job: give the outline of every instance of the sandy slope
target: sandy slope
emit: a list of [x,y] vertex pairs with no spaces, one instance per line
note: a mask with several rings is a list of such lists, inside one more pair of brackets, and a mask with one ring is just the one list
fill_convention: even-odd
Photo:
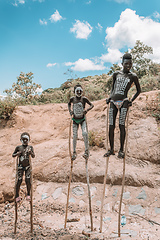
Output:
[[[3,228],[0,232],[2,239],[13,238],[13,220],[14,210],[13,203],[7,203],[6,201],[12,202],[13,198],[15,173],[15,161],[11,156],[15,146],[20,145],[19,136],[24,131],[28,131],[31,136],[31,144],[35,148],[36,157],[33,161],[34,210],[36,221],[41,223],[40,225],[36,224],[34,228],[34,239],[56,239],[60,239],[64,233],[65,239],[71,239],[71,234],[76,233],[73,239],[80,239],[82,230],[90,225],[89,221],[87,192],[85,170],[85,163],[82,157],[84,146],[82,136],[80,130],[77,146],[78,157],[74,163],[72,184],[71,189],[69,214],[75,218],[79,218],[79,222],[68,223],[69,228],[69,232],[59,229],[63,228],[67,189],[68,178],[70,170],[70,162],[68,150],[68,131],[70,119],[67,108],[67,104],[48,104],[39,106],[28,106],[18,107],[12,121],[9,121],[5,127],[1,127],[0,132],[1,155],[0,162],[1,166],[0,187],[0,195],[2,218]],[[149,223],[146,219],[150,219],[160,223],[160,202],[159,198],[160,192],[160,151],[159,132],[157,124],[154,118],[146,114],[146,104],[151,103],[158,92],[154,92],[144,93],[137,99],[130,110],[129,128],[128,151],[126,161],[126,171],[125,192],[129,194],[127,199],[123,198],[123,212],[127,217],[127,225],[121,230],[125,231],[123,237],[127,237],[137,239],[159,239],[160,233],[159,225]],[[109,171],[107,179],[104,215],[104,225],[103,234],[97,234],[99,227],[99,213],[101,201],[103,179],[105,168],[104,148],[94,147],[90,149],[90,156],[88,164],[92,194],[92,200],[95,232],[90,236],[96,239],[110,239],[110,237],[116,237],[117,227],[117,214],[120,194],[121,190],[120,186],[122,177],[122,160],[117,158],[117,153],[119,149],[119,139],[118,120],[117,122],[115,141],[115,147],[116,155],[110,158],[109,167]],[[87,115],[89,130],[94,132],[103,138],[105,144],[106,108],[105,100],[101,100],[94,102],[94,107]],[[22,202],[20,214],[26,219],[29,213],[26,209],[28,206],[25,200]],[[139,216],[131,214],[131,206],[136,206],[140,206]],[[24,231],[24,235],[21,239],[26,237],[29,225],[22,222],[22,227]],[[136,198],[144,191],[146,195],[146,199],[142,199]],[[25,189],[24,183],[20,192],[24,195]],[[79,189],[80,195],[74,192],[74,189]],[[18,234],[23,235],[20,228]],[[142,219],[142,212],[145,219]]]

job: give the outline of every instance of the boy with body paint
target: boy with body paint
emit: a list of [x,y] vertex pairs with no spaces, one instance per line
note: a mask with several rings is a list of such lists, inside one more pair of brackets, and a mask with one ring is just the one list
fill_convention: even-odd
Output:
[[[125,133],[126,135],[125,128],[125,122],[128,109],[128,107],[132,106],[132,102],[137,98],[141,91],[141,90],[137,75],[131,72],[130,71],[130,70],[132,66],[132,58],[131,54],[127,53],[123,55],[122,60],[123,71],[118,71],[113,74],[113,83],[111,93],[108,99],[105,100],[108,105],[110,101],[109,118],[109,136],[110,148],[106,154],[105,153],[104,157],[107,157],[111,155],[115,155],[114,150],[114,135],[115,123],[118,110],[119,110],[119,118],[120,140],[120,149],[118,155],[119,158],[124,158],[124,151]],[[137,91],[135,94],[132,98],[130,102],[127,97],[128,92],[134,82]]]
[[[91,110],[94,106],[86,97],[82,96],[83,90],[81,85],[79,84],[77,84],[74,88],[74,90],[75,96],[71,97],[68,104],[68,108],[71,116],[73,116],[72,121],[73,119],[73,151],[72,160],[75,160],[77,155],[76,152],[76,148],[78,132],[79,125],[81,125],[83,140],[84,138],[85,152],[83,155],[84,158],[87,159],[89,158],[89,152],[88,135],[86,123],[85,116],[89,110]],[[89,108],[85,110],[85,107],[86,103],[90,106]],[[73,106],[72,111],[71,108],[71,103]]]
[[22,144],[22,145],[16,147],[14,152],[12,155],[12,157],[18,157],[18,179],[16,185],[16,194],[15,198],[16,202],[20,202],[21,201],[21,197],[19,196],[19,192],[23,177],[24,171],[25,173],[25,179],[27,190],[27,195],[26,200],[30,201],[31,200],[30,195],[31,185],[30,176],[31,174],[30,169],[29,156],[31,155],[32,158],[36,157],[32,146],[29,146],[28,144],[30,140],[30,135],[26,132],[25,132],[21,134],[20,142],[21,140]]

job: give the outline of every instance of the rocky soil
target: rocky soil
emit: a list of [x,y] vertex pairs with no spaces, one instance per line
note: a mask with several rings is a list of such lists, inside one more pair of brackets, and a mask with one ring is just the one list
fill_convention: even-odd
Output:
[[[100,148],[96,146],[90,148],[90,156],[88,164],[90,179],[90,184],[92,199],[92,206],[94,229],[93,233],[90,230],[90,220],[88,202],[88,196],[86,180],[85,162],[82,156],[84,149],[83,140],[80,129],[77,145],[77,158],[74,162],[72,179],[69,202],[67,229],[64,229],[65,208],[67,196],[68,182],[70,170],[70,161],[68,147],[68,136],[70,117],[68,113],[67,104],[48,104],[37,106],[26,106],[18,107],[12,119],[5,124],[1,122],[0,133],[0,142],[1,146],[0,159],[1,170],[0,181],[0,239],[81,239],[118,239],[118,213],[121,190],[123,163],[121,159],[117,158],[117,154],[119,149],[119,140],[118,119],[115,134],[115,146],[116,156],[110,156],[104,204],[103,219],[103,230],[101,234],[99,233],[101,200],[102,196],[103,182],[105,170],[105,159],[103,156],[105,152],[105,148]],[[126,170],[125,185],[123,197],[122,213],[126,218],[126,225],[121,227],[121,239],[151,239],[158,240],[160,235],[160,149],[159,126],[148,110],[156,98],[157,91],[147,93],[143,93],[134,103],[130,110],[129,119],[129,125],[128,148],[126,160]],[[21,187],[21,194],[23,200],[18,209],[17,235],[13,235],[14,223],[14,204],[15,160],[11,156],[16,146],[20,144],[20,134],[25,131],[29,132],[31,136],[31,144],[34,148],[36,154],[36,158],[32,160],[33,172],[33,191],[34,229],[33,234],[30,233],[30,226],[29,222],[30,214],[29,204],[25,199],[25,182]],[[97,137],[102,139],[105,145],[106,123],[106,107],[105,100],[101,100],[93,103],[95,107],[87,114],[88,126],[89,130],[95,133]]]

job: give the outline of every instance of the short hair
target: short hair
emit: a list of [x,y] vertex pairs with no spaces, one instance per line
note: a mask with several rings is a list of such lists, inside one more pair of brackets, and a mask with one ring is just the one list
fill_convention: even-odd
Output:
[[29,133],[25,132],[24,131],[21,135],[20,141],[23,137],[23,136],[27,135],[29,138],[30,141],[30,137]]
[[123,63],[125,59],[132,60],[132,55],[129,53],[125,53],[122,58],[122,63]]
[[78,85],[75,85],[74,90],[74,94],[75,92],[75,91],[77,87],[81,87],[83,89],[81,85],[80,84],[76,84]]

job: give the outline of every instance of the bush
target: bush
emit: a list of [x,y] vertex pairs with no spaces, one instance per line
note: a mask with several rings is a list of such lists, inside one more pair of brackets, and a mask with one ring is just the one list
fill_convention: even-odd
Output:
[[99,148],[103,148],[104,147],[103,138],[99,136],[97,132],[91,131],[90,130],[88,135],[89,139],[89,146],[98,146]]
[[159,90],[160,88],[160,74],[155,76],[151,75],[147,75],[143,76],[140,80],[140,84],[141,86],[142,92],[146,92],[154,90]]
[[8,97],[3,100],[0,100],[0,119],[10,120],[9,119],[11,118],[12,114],[14,111],[17,105],[16,101],[15,101],[12,99]]
[[156,118],[157,122],[160,122],[160,93],[157,93],[157,95],[155,99],[154,99],[150,102],[148,102],[148,96],[146,96],[146,107],[147,113],[149,110],[149,112],[152,116]]

